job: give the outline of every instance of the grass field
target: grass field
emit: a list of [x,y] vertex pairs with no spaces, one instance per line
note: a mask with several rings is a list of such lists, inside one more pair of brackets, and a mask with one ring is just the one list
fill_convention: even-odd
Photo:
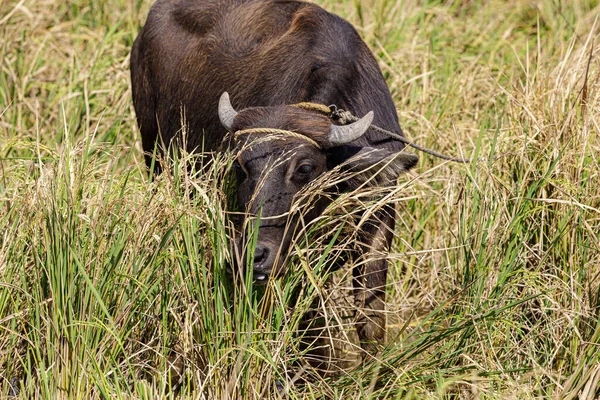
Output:
[[[221,188],[230,161],[225,154],[199,173],[190,175],[176,162],[171,172],[151,181],[146,172],[132,105],[129,78],[129,51],[151,5],[151,0],[0,0],[0,397],[35,398],[267,398],[363,399],[368,398],[596,398],[600,396],[600,25],[598,0],[520,0],[510,1],[324,0],[317,3],[351,21],[377,56],[397,106],[403,128],[410,140],[442,152],[476,159],[469,165],[450,163],[422,154],[418,165],[385,200],[397,203],[399,216],[388,281],[388,341],[376,358],[354,363],[357,353],[351,326],[352,304],[348,301],[347,266],[331,280],[319,270],[344,247],[316,241],[297,248],[292,274],[262,290],[231,282],[224,270],[229,259],[226,195]],[[296,328],[316,297],[321,297],[332,339],[345,360],[342,373],[317,378],[304,364]],[[355,193],[344,200],[372,208]],[[317,229],[341,226],[333,217]],[[303,292],[297,301],[293,287]]]

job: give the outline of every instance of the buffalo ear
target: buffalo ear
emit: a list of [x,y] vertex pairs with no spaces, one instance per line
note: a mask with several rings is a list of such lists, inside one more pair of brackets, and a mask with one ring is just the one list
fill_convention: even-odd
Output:
[[386,185],[395,184],[399,176],[412,168],[417,164],[418,158],[416,155],[405,151],[399,152],[395,152],[384,149],[378,149],[370,147],[364,147],[341,164],[342,169],[352,173],[350,180],[351,186],[357,186],[363,183],[367,182],[379,185]]

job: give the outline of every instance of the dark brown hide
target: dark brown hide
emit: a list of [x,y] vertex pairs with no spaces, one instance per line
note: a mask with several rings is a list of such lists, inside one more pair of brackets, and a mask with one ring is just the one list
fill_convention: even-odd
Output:
[[[261,225],[255,257],[255,273],[276,273],[275,260],[269,260],[264,250],[286,252],[290,236],[280,228],[284,221],[276,217],[288,211],[295,193],[320,174],[343,162],[358,169],[389,159],[403,149],[403,144],[371,129],[348,145],[328,149],[327,136],[331,122],[325,115],[286,105],[307,101],[340,107],[360,116],[374,110],[374,124],[402,135],[393,101],[373,55],[349,23],[313,4],[292,0],[158,0],[151,9],[146,24],[135,41],[131,55],[131,74],[134,105],[145,152],[152,153],[156,144],[177,145],[182,119],[186,124],[186,146],[189,151],[218,150],[226,134],[217,114],[217,104],[223,92],[229,92],[233,106],[239,112],[231,130],[270,127],[295,131],[318,141],[320,149],[301,139],[288,137],[255,146],[253,152],[240,155],[240,163],[249,177],[239,185],[239,199],[251,216],[261,207]],[[393,236],[395,212],[391,206],[378,212],[365,229],[356,257],[370,260],[355,270],[356,300],[365,311],[360,317],[358,332],[364,348],[373,353],[384,336],[384,290],[388,265],[385,257]],[[394,184],[398,175],[416,164],[416,156],[403,154],[390,164],[380,184]],[[285,158],[264,180],[268,186],[258,190],[256,183],[281,155]],[[309,174],[304,174],[301,167],[304,160],[312,163]],[[320,205],[314,205],[312,218],[320,212]],[[242,135],[237,142],[249,139]]]
[[[229,92],[234,107],[238,110],[254,106],[268,106],[309,101],[327,105],[332,104],[361,116],[372,110],[375,114],[374,124],[391,131],[401,133],[394,104],[374,57],[352,26],[345,21],[313,4],[297,1],[264,1],[158,0],[152,8],[145,25],[134,44],[131,56],[132,88],[135,108],[145,151],[152,152],[160,129],[163,143],[168,144],[181,128],[181,113],[183,109],[188,128],[188,148],[217,149],[225,132],[217,116],[218,99],[224,91]],[[371,130],[354,144],[359,145],[378,145],[397,151],[403,148],[402,143]]]

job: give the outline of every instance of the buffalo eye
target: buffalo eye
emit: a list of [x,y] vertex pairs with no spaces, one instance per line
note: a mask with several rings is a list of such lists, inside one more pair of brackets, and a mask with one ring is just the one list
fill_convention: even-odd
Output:
[[294,176],[296,180],[300,180],[301,181],[307,180],[311,175],[314,170],[314,166],[310,163],[301,163],[301,164],[297,166]]
[[236,177],[239,179],[243,180],[247,178],[248,174],[245,168],[237,161],[236,160],[233,164],[233,168],[235,172]]

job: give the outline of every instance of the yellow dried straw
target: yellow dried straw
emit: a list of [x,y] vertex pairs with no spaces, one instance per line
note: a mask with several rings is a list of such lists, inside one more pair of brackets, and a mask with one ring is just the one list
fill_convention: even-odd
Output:
[[251,128],[237,131],[234,135],[236,138],[241,135],[250,134],[277,134],[292,137],[306,141],[318,148],[321,149],[321,146],[314,140],[306,136],[299,133],[287,130],[272,128]]

